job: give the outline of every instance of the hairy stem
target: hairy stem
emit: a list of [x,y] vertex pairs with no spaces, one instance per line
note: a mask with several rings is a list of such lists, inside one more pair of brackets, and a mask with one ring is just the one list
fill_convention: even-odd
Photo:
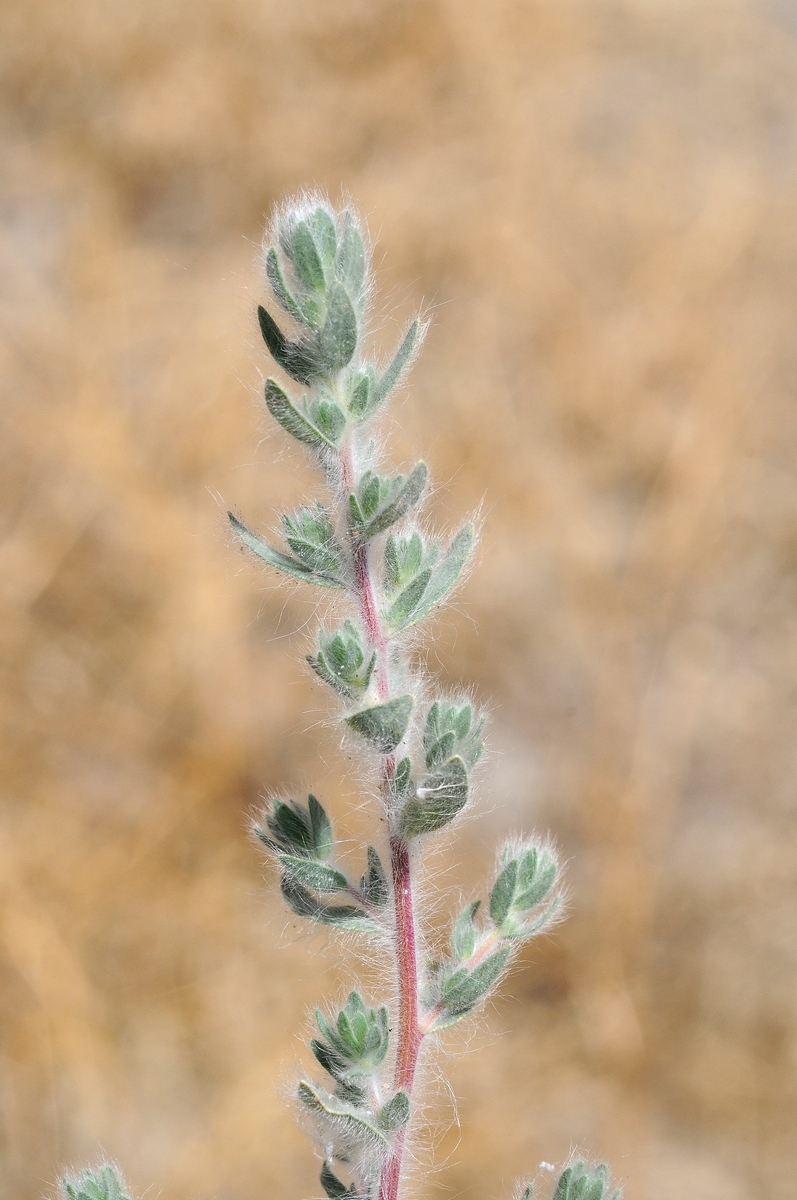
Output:
[[[395,938],[394,945],[399,993],[399,1024],[393,1088],[403,1090],[411,1100],[416,1069],[423,1035],[418,1023],[418,981],[417,950],[409,846],[403,838],[392,837],[390,842],[395,911]],[[380,1200],[397,1200],[399,1189],[406,1131],[406,1127],[398,1131],[390,1154],[384,1165],[380,1185]]]
[[[399,1007],[393,1089],[404,1091],[411,1100],[414,1080],[423,1035],[418,1018],[418,975],[416,926],[409,845],[402,837],[391,835],[390,848],[394,906],[394,962],[398,989]],[[371,644],[377,648],[377,687],[380,700],[384,701],[390,698],[389,658],[390,644],[381,627],[367,544],[351,535],[351,544],[354,572],[354,588],[362,620]],[[406,1130],[406,1126],[397,1133],[390,1153],[383,1166],[378,1200],[398,1200]],[[346,499],[354,488],[353,452],[350,443],[340,455],[341,479]],[[385,756],[383,771],[383,796],[386,807],[389,801],[390,784],[395,770],[396,754]]]

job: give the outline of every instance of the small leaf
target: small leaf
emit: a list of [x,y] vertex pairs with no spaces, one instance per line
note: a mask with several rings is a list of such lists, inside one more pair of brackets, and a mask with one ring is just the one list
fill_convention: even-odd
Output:
[[358,1141],[375,1142],[383,1146],[389,1145],[386,1135],[367,1119],[367,1115],[349,1107],[332,1096],[323,1096],[306,1081],[301,1081],[298,1086],[298,1097],[310,1110],[333,1119],[334,1124],[343,1129]]
[[313,345],[308,342],[295,343],[286,338],[272,317],[263,306],[258,306],[258,317],[262,335],[271,354],[277,364],[293,379],[304,384],[313,384],[323,373],[317,360],[317,353]]
[[312,1052],[319,1063],[337,1082],[345,1077],[345,1073],[347,1066],[346,1060],[327,1044],[317,1039],[311,1039],[310,1046]]
[[493,887],[490,899],[490,916],[497,928],[502,926],[513,905],[517,876],[518,864],[516,860],[510,860],[499,875]]
[[291,256],[298,277],[302,284],[312,291],[323,291],[325,286],[325,279],[323,267],[318,250],[306,221],[298,221],[293,230],[291,238]]
[[445,555],[433,570],[432,577],[417,608],[394,632],[399,632],[415,624],[426,616],[438,605],[442,602],[457,582],[471,552],[474,539],[474,531],[472,526],[466,526],[455,537]]
[[373,389],[373,398],[368,416],[372,414],[381,405],[398,382],[413,353],[419,329],[419,320],[414,320],[408,329],[393,359]]
[[391,795],[395,801],[402,801],[407,799],[415,792],[412,780],[412,767],[410,757],[405,757],[398,762],[390,784]]
[[297,408],[276,381],[269,377],[265,386],[265,400],[270,413],[286,432],[298,440],[317,449],[324,446],[337,450],[337,442],[320,429],[303,413]]
[[361,879],[360,889],[365,900],[370,904],[376,907],[382,907],[386,904],[389,897],[389,885],[378,852],[370,845],[367,850],[367,858],[368,866],[366,874]]
[[354,1200],[357,1194],[354,1188],[346,1187],[335,1175],[331,1169],[328,1162],[324,1161],[320,1174],[320,1181],[327,1197],[331,1200]]
[[318,206],[310,218],[314,240],[320,254],[324,267],[331,266],[335,258],[337,239],[335,224],[333,218],[325,208]]
[[385,584],[387,590],[391,593],[414,580],[423,568],[432,569],[437,556],[437,542],[432,544],[424,559],[424,546],[420,533],[416,530],[408,537],[389,535],[385,545],[384,554]]
[[345,876],[339,871],[332,867],[306,858],[287,855],[280,855],[280,863],[284,871],[288,873],[294,881],[307,888],[323,893],[327,893],[347,890],[348,882]]
[[[604,1163],[591,1169],[583,1160],[579,1160],[564,1169],[558,1181],[553,1200],[602,1200],[609,1183],[608,1169]],[[611,1200],[616,1200],[620,1193],[616,1192]]]
[[410,1113],[410,1105],[409,1098],[405,1092],[400,1090],[396,1092],[393,1096],[382,1108],[379,1113],[378,1119],[379,1127],[387,1132],[395,1132],[408,1122]]
[[82,1171],[78,1176],[66,1177],[62,1182],[63,1189],[70,1200],[129,1200],[124,1182],[114,1167],[108,1164]]
[[331,854],[334,844],[334,838],[331,823],[323,807],[318,801],[314,795],[310,794],[308,800],[308,809],[311,826],[314,857],[318,859],[325,859]]
[[308,808],[292,800],[289,804],[278,799],[274,802],[270,811],[265,812],[267,833],[255,824],[254,832],[265,845],[275,853],[317,861],[327,858],[333,849],[334,841],[331,825],[325,811],[314,796],[310,795]]
[[348,568],[344,552],[337,540],[329,517],[321,504],[303,506],[292,515],[284,514],[282,518],[286,542],[297,558],[320,577],[343,582],[348,578]]
[[351,211],[347,209],[342,215],[335,266],[336,277],[350,288],[353,295],[359,295],[363,286],[366,270],[366,255],[364,243],[356,221]]
[[276,298],[283,309],[298,322],[305,323],[302,312],[286,284],[279,263],[278,257],[274,247],[270,247],[267,253],[266,262],[266,273]]
[[404,837],[409,838],[437,831],[453,820],[467,802],[469,791],[468,775],[464,761],[457,756],[452,758],[439,770],[425,777],[415,796],[408,801],[401,814],[401,828]]
[[392,628],[401,628],[407,624],[420,603],[432,575],[431,569],[427,569],[419,574],[393,601],[383,615],[388,626]]
[[281,881],[281,891],[288,905],[296,915],[322,923],[336,926],[342,929],[372,931],[378,928],[377,924],[366,912],[352,905],[328,905],[323,903],[310,891],[297,882],[290,875],[284,875]]
[[360,633],[350,620],[346,620],[332,636],[323,628],[319,634],[320,646],[317,656],[307,656],[308,663],[320,677],[342,695],[352,701],[359,701],[368,688],[376,661],[376,651],[372,651],[367,660]]
[[351,415],[356,418],[360,417],[368,408],[374,383],[374,373],[371,367],[367,366],[353,373],[350,377],[348,410]]
[[414,505],[418,503],[425,488],[428,477],[428,469],[422,460],[413,469],[407,479],[402,481],[400,488],[370,519],[366,519],[364,523],[357,531],[360,537],[367,541],[383,532],[407,514]]
[[343,580],[327,575],[319,574],[300,561],[282,553],[252,533],[230,512],[228,517],[233,528],[241,542],[261,559],[273,567],[295,578],[328,587],[344,588],[348,585]]
[[357,318],[346,290],[341,283],[334,283],[330,291],[328,301],[328,314],[320,335],[320,347],[325,366],[332,372],[336,372],[344,368],[350,361],[356,348],[358,335]]
[[452,933],[452,947],[456,960],[461,962],[471,957],[475,949],[477,936],[477,932],[474,923],[474,919],[481,904],[481,900],[476,900],[465,908],[455,924]]
[[459,971],[448,981],[444,982],[441,993],[441,1003],[449,1010],[467,1012],[487,994],[497,980],[506,965],[510,952],[510,947],[503,947],[491,955],[471,972]]
[[407,694],[362,710],[346,718],[347,724],[368,741],[381,754],[389,754],[394,751],[405,735],[414,705],[414,696]]

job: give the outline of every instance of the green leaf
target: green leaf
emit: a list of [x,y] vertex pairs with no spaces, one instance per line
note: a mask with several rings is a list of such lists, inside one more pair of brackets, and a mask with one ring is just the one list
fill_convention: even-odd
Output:
[[464,1013],[471,1010],[491,989],[504,969],[510,953],[510,947],[503,947],[491,955],[472,971],[460,970],[443,983],[441,991],[441,1003],[450,1011]]
[[393,631],[398,633],[415,624],[426,616],[442,602],[457,582],[471,552],[474,539],[474,529],[470,525],[463,528],[455,537],[445,555],[433,570],[432,577],[417,608]]
[[355,1200],[357,1193],[353,1187],[346,1187],[335,1175],[325,1160],[320,1173],[320,1181],[327,1197],[332,1200]]
[[325,287],[325,276],[319,252],[306,221],[298,221],[293,229],[291,237],[291,256],[297,276],[302,284],[311,291],[323,291]]
[[476,948],[477,933],[474,921],[477,912],[480,907],[481,901],[477,900],[466,906],[454,926],[452,933],[452,947],[455,958],[460,962],[470,958]]
[[416,795],[407,802],[401,814],[401,826],[403,837],[409,838],[437,831],[453,820],[466,804],[469,792],[467,768],[462,758],[454,756],[441,769],[426,776],[417,790]]
[[304,317],[295,299],[286,284],[283,276],[275,247],[270,247],[267,253],[266,262],[266,273],[277,301],[286,312],[297,321],[304,324]]
[[[609,1184],[608,1168],[603,1163],[591,1169],[583,1160],[579,1160],[563,1170],[558,1181],[553,1200],[603,1200],[604,1194]],[[613,1200],[620,1195],[617,1191]]]
[[516,860],[510,860],[500,873],[491,892],[490,903],[490,915],[496,927],[500,928],[503,924],[513,905],[517,878],[518,864]]
[[278,854],[285,853],[305,859],[324,860],[331,854],[334,844],[332,828],[325,811],[314,796],[310,794],[307,808],[293,800],[289,804],[277,799],[265,816],[267,832],[255,824],[254,832],[267,847]]
[[337,447],[346,428],[346,417],[342,409],[336,402],[325,396],[317,396],[312,398],[307,407],[307,414],[311,423],[323,436],[327,440]]
[[291,515],[285,513],[282,518],[286,542],[297,558],[320,577],[345,583],[349,574],[344,552],[337,540],[330,519],[320,502],[313,506],[304,506]]
[[309,342],[304,341],[295,343],[286,338],[272,317],[263,306],[258,306],[258,317],[262,335],[271,354],[277,364],[293,379],[304,384],[312,384],[324,374],[318,361],[316,348]]
[[350,374],[348,386],[349,394],[348,411],[353,418],[359,418],[367,410],[375,380],[373,368],[366,366]]
[[424,546],[420,533],[414,530],[408,538],[390,534],[386,542],[384,552],[385,586],[388,592],[393,592],[415,579],[423,567],[428,568],[433,567],[437,552],[435,544],[424,562]]
[[322,628],[319,635],[320,647],[316,656],[307,656],[308,663],[321,678],[349,700],[358,701],[367,691],[376,661],[376,650],[372,651],[368,658],[359,632],[350,620],[346,620],[332,636]]
[[281,882],[281,890],[287,904],[296,915],[324,924],[332,925],[344,929],[359,931],[372,931],[380,927],[366,912],[352,905],[330,905],[322,903],[312,892],[297,882],[289,875],[283,875]]
[[381,377],[373,390],[373,397],[369,412],[369,417],[381,405],[398,382],[413,353],[419,329],[419,321],[415,319],[409,327],[393,359]]
[[347,724],[356,732],[366,739],[379,753],[387,755],[394,751],[403,738],[407,730],[414,705],[414,696],[407,694],[362,710],[346,718]]
[[310,1046],[312,1052],[321,1066],[338,1082],[344,1079],[347,1066],[347,1061],[326,1043],[317,1039],[311,1039]]
[[280,855],[279,860],[283,870],[289,874],[294,881],[307,888],[323,893],[345,891],[349,885],[345,875],[333,867],[302,857],[296,857],[288,855]]
[[325,366],[332,372],[341,371],[350,361],[356,348],[358,335],[357,318],[346,290],[341,283],[334,283],[329,293],[327,318],[320,333],[320,347]]
[[298,409],[275,380],[268,378],[265,387],[265,400],[270,413],[286,432],[298,440],[317,449],[325,446],[337,450],[337,443],[335,439],[314,424],[307,415]]
[[299,1099],[312,1111],[332,1119],[333,1124],[357,1141],[381,1145],[387,1147],[389,1143],[386,1134],[368,1119],[369,1115],[346,1105],[333,1096],[321,1095],[312,1085],[305,1081],[301,1081],[298,1086]]
[[277,550],[247,529],[230,511],[228,518],[239,540],[262,560],[271,566],[295,578],[328,587],[346,588],[347,584],[343,580],[333,576],[316,572],[304,563]]
[[396,767],[390,786],[391,796],[396,801],[404,801],[414,794],[414,787],[412,779],[412,767],[410,757],[405,757],[400,760]]
[[370,904],[376,907],[382,907],[386,904],[389,897],[389,887],[386,875],[378,853],[372,846],[368,846],[367,853],[367,872],[360,880],[360,890],[365,900]]
[[[359,537],[366,541],[380,534],[406,515],[420,499],[428,480],[428,470],[425,463],[421,460],[406,479],[401,476],[390,482],[390,488],[385,497],[384,489],[378,490],[384,482],[369,472],[364,477],[364,485],[358,498],[350,497],[350,511],[354,517],[354,528]],[[356,507],[351,505],[352,498],[356,503]],[[378,509],[374,504],[375,498],[379,505]]]
[[329,1022],[320,1011],[316,1011],[317,1024],[323,1036],[332,1057],[332,1065],[328,1068],[335,1078],[350,1081],[371,1075],[379,1069],[387,1054],[389,1042],[389,1018],[386,1006],[374,1009],[367,1006],[358,992],[352,991],[349,996],[346,1005],[338,1014],[334,1023]]
[[106,1164],[85,1170],[76,1176],[68,1176],[62,1180],[63,1189],[70,1200],[129,1200],[123,1179],[113,1166]]
[[490,904],[491,919],[504,938],[513,939],[530,937],[550,922],[559,905],[560,897],[556,896],[544,911],[531,921],[527,919],[527,914],[542,904],[553,888],[558,872],[558,863],[554,855],[544,846],[529,845],[518,847],[511,843],[503,856],[502,868],[493,887]]
[[402,628],[407,624],[420,603],[432,575],[431,569],[427,569],[418,575],[407,587],[403,589],[383,614],[387,625],[391,628]]
[[308,798],[308,809],[310,820],[314,858],[324,860],[331,854],[334,845],[334,838],[331,823],[324,809],[314,795],[310,794]]
[[387,1132],[395,1132],[407,1123],[410,1113],[410,1102],[407,1094],[400,1090],[395,1093],[379,1112],[378,1121],[379,1127]]
[[338,245],[335,264],[336,278],[346,285],[356,297],[361,293],[365,278],[367,261],[364,243],[356,221],[351,211],[347,208],[340,219]]
[[325,269],[331,266],[335,258],[337,239],[335,223],[332,215],[324,208],[319,206],[314,212],[310,219],[314,241],[318,249]]

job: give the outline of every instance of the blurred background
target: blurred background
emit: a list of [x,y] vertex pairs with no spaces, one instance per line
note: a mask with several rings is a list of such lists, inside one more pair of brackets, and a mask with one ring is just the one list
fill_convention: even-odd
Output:
[[435,882],[470,890],[488,878],[495,840],[513,829],[551,830],[570,860],[571,918],[546,941],[530,947],[499,999],[475,1025],[448,1037],[450,1090],[433,1081],[434,1146],[419,1149],[418,1194],[491,1200],[576,1146],[611,1162],[630,1200],[785,1200],[794,1196],[797,1035],[795,712],[797,701],[797,341],[797,4],[792,0],[183,0],[1,0],[0,306],[2,381],[0,584],[4,774],[0,832],[0,1198],[35,1200],[64,1168],[107,1154],[121,1161],[135,1190],[169,1200],[319,1196],[318,1165],[287,1104],[312,1004],[347,990],[337,946],[289,921],[245,834],[246,815],[265,789],[316,790],[352,838],[375,813],[360,803],[324,694],[301,661],[317,614],[312,601],[249,564],[229,543],[223,513],[231,505],[265,531],[283,506],[314,495],[313,472],[263,418],[258,383],[267,363],[252,314],[264,291],[255,260],[265,218],[276,200],[305,185],[352,196],[371,224],[387,346],[422,303],[435,322],[388,436],[397,461],[424,451],[435,470],[434,521],[447,530],[481,505],[484,524],[476,570],[435,629],[427,666],[447,687],[465,682],[491,710],[491,757],[471,820],[435,864]]

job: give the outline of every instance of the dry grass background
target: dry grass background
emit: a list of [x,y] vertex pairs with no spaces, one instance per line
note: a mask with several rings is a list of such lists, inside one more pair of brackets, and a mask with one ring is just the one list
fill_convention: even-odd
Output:
[[475,1033],[451,1042],[460,1127],[443,1104],[435,1173],[418,1193],[499,1198],[542,1159],[562,1160],[573,1141],[611,1160],[634,1200],[786,1200],[794,1195],[797,1010],[795,735],[797,616],[796,342],[797,11],[792,0],[295,0],[1,0],[3,166],[0,195],[3,426],[0,573],[4,790],[0,828],[1,1200],[38,1198],[63,1164],[91,1160],[98,1144],[122,1162],[136,1188],[167,1198],[317,1196],[317,1167],[283,1100],[309,1004],[346,984],[327,945],[288,924],[243,834],[244,816],[263,787],[316,788],[342,816],[353,796],[323,697],[299,662],[312,609],[299,593],[278,591],[227,544],[224,502],[267,525],[276,507],[310,493],[311,474],[262,420],[254,394],[264,361],[251,314],[262,289],[252,262],[266,212],[283,194],[306,184],[350,192],[372,221],[386,309],[403,320],[422,299],[435,305],[435,325],[390,439],[398,458],[424,447],[441,485],[434,506],[443,525],[486,500],[481,560],[439,633],[430,666],[446,682],[470,681],[494,709],[492,773],[444,868],[453,887],[487,871],[493,840],[511,827],[551,828],[572,858],[573,914],[548,943],[534,947]]

